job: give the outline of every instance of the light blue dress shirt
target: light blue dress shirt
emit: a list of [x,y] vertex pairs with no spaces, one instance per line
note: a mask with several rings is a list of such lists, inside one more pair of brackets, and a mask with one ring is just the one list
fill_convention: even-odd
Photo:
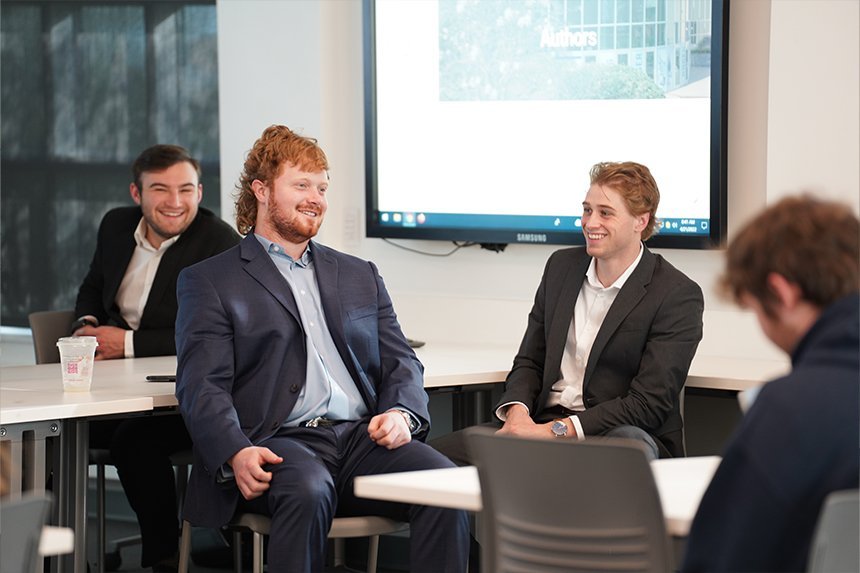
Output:
[[[307,379],[296,403],[284,425],[290,427],[298,426],[300,422],[319,416],[334,420],[357,420],[369,413],[362,397],[335,345],[328,328],[322,307],[318,284],[314,270],[313,254],[309,245],[298,262],[289,256],[281,246],[259,235],[255,234],[286,281],[293,294],[306,338],[307,356]],[[283,381],[290,384],[295,381]]]

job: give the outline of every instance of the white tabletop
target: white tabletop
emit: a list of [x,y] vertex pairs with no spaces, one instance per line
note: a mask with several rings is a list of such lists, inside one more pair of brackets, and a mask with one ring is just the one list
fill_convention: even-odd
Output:
[[[517,349],[506,345],[470,344],[455,344],[429,340],[426,345],[415,351],[425,367],[425,388],[482,384],[504,381],[512,365]],[[736,391],[742,391],[787,373],[791,367],[788,360],[737,358],[697,354],[693,359],[686,383],[686,387]]]
[[473,344],[458,344],[431,342],[415,351],[425,368],[424,379],[424,388],[433,388],[503,382],[511,367],[515,350],[504,346]]
[[93,382],[89,392],[64,392],[59,364],[48,364],[0,368],[0,423],[8,424],[56,419],[66,419],[122,413],[147,411],[157,407],[176,405],[174,383],[152,383],[145,380],[147,374],[174,374],[176,367],[176,357],[154,357],[122,360],[97,361],[94,365]]
[[[417,471],[357,477],[354,482],[355,496],[366,498],[455,508],[478,512],[482,507],[480,484],[476,468],[468,466],[446,469]],[[657,460],[651,463],[662,506],[668,534],[681,537],[686,535],[697,510],[699,502],[720,461],[718,456]]]
[[[174,374],[176,370],[176,356],[97,361],[94,366],[93,384],[90,392],[63,392],[59,364],[7,367],[0,369],[0,422],[7,424],[55,419],[64,419],[151,410],[155,408],[176,406],[175,384],[146,382],[145,376],[151,374]],[[515,350],[504,345],[429,343],[416,351],[425,367],[425,388],[453,387],[503,382],[511,366]],[[788,371],[788,362],[769,360],[733,359],[697,355],[692,364],[686,386],[693,387],[742,391]]]

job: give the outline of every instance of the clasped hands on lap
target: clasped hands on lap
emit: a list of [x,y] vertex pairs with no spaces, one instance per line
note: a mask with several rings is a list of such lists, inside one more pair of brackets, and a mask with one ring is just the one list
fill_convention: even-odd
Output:
[[[265,465],[279,464],[284,460],[266,447],[250,446],[242,449],[232,456],[228,461],[235,475],[235,480],[241,494],[247,500],[252,500],[260,496],[268,490],[272,477],[272,472],[264,469]],[[396,449],[410,442],[412,438],[409,428],[403,416],[398,411],[388,411],[371,418],[368,427],[368,437],[378,445],[390,450]]]

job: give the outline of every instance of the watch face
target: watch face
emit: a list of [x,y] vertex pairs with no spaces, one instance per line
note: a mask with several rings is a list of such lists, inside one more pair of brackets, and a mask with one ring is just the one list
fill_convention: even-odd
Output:
[[567,425],[563,421],[557,420],[552,423],[551,429],[553,433],[556,437],[562,437],[566,435],[568,431]]

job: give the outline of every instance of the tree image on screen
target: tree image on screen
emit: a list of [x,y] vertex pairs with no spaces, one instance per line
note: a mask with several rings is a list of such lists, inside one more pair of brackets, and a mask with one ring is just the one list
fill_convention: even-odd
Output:
[[[703,35],[692,44],[690,34],[699,27],[700,21],[688,19],[696,10],[685,11],[682,2],[632,2],[625,0],[602,2],[583,0],[542,1],[526,0],[441,0],[439,4],[439,71],[440,99],[444,101],[499,100],[653,99],[666,97],[667,92],[705,78],[710,72],[710,35]],[[708,8],[709,0],[699,0],[700,8]],[[678,33],[682,28],[685,33],[683,39]]]

